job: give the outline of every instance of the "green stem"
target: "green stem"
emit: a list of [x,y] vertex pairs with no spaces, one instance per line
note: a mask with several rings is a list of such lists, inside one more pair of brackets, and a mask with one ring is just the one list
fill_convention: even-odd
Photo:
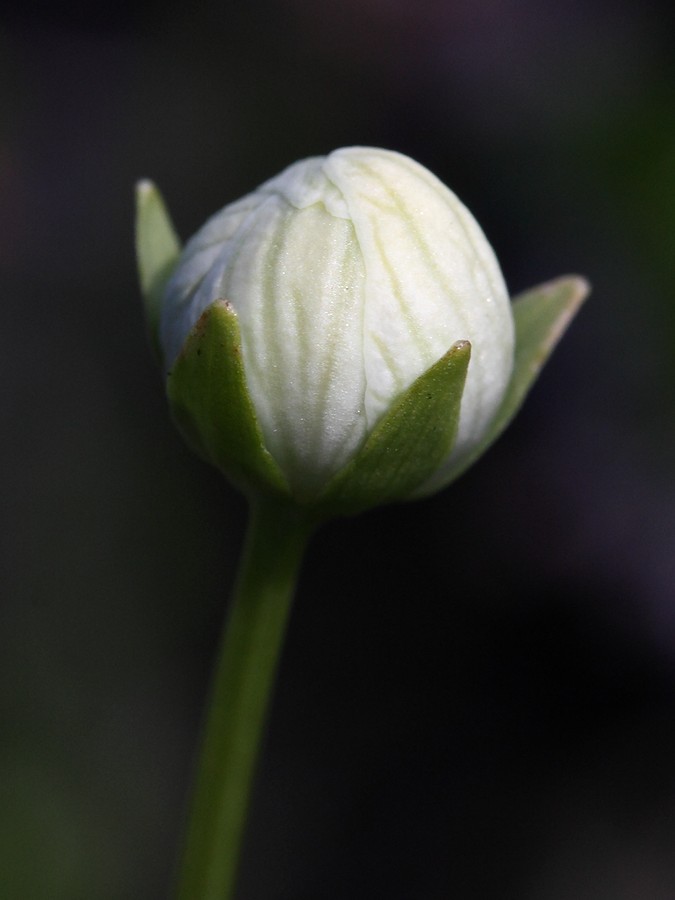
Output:
[[247,535],[222,646],[215,670],[210,702],[176,900],[230,900],[234,893],[236,871],[248,807],[255,764],[300,563],[312,528],[293,507],[264,499],[252,505]]

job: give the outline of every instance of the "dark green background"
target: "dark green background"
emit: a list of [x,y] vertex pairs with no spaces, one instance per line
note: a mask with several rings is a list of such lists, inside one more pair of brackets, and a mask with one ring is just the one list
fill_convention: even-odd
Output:
[[326,526],[312,544],[295,607],[256,795],[241,881],[240,900],[658,900],[675,897],[675,240],[675,23],[665,4],[496,0],[276,0],[217,4],[60,4],[30,1],[3,7],[0,17],[0,379],[2,387],[0,675],[0,896],[13,900],[152,900],[166,897],[209,670],[240,545],[246,512],[242,500],[187,451],[172,428],[144,334],[132,251],[132,183],[149,176],[161,186],[184,238],[216,210],[298,158],[354,143],[383,146],[411,154],[445,180],[472,209],[493,243],[513,293],[568,271],[587,274],[595,291],[508,434],[467,476],[437,498]]

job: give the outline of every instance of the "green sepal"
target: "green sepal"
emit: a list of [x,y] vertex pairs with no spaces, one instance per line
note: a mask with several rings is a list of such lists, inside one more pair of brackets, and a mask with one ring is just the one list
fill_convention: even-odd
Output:
[[412,497],[424,497],[436,492],[454,480],[479,458],[506,428],[522,405],[526,396],[547,360],[589,292],[589,285],[582,277],[570,276],[557,279],[527,291],[514,299],[512,308],[515,324],[515,338],[514,369],[502,403],[482,441],[466,455],[447,468],[442,468],[419,489],[412,493]]
[[459,341],[453,345],[443,357],[415,381],[392,405],[373,430],[356,456],[331,481],[318,502],[318,512],[322,516],[353,514],[373,506],[406,498],[412,490],[429,477],[449,454],[456,436],[462,395],[471,353],[469,341]]
[[181,250],[181,246],[168,213],[166,206],[159,191],[151,181],[145,180],[138,183],[136,187],[136,251],[144,309],[153,348],[159,360],[161,357],[158,333],[162,297],[167,283],[177,264]]
[[241,352],[241,338],[236,314],[228,302],[219,299],[204,312],[190,333],[177,360],[167,377],[167,393],[174,420],[187,442],[198,454],[221,470],[231,481],[247,493],[261,490],[287,496],[289,492],[285,478],[265,446],[252,402],[247,388]]

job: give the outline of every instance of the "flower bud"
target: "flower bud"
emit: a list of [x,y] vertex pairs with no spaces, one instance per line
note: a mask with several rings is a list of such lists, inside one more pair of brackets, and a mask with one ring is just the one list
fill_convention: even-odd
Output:
[[460,200],[431,173],[405,156],[390,151],[353,147],[296,163],[252,193],[213,216],[187,244],[176,265],[173,237],[167,242],[166,260],[150,245],[151,218],[172,236],[160,201],[146,182],[139,196],[139,258],[146,285],[153,270],[159,273],[148,307],[157,327],[174,414],[190,442],[245,489],[275,489],[302,503],[350,512],[381,502],[425,493],[446,483],[493,439],[514,374],[514,317],[497,259],[476,221]]

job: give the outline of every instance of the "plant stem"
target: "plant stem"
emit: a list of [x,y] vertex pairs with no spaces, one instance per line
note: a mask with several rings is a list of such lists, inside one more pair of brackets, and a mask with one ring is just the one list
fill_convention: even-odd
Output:
[[177,900],[230,900],[234,894],[236,871],[246,819],[256,759],[299,568],[312,527],[295,508],[267,499],[260,499],[252,504],[246,540],[219,657],[216,665],[177,894]]

